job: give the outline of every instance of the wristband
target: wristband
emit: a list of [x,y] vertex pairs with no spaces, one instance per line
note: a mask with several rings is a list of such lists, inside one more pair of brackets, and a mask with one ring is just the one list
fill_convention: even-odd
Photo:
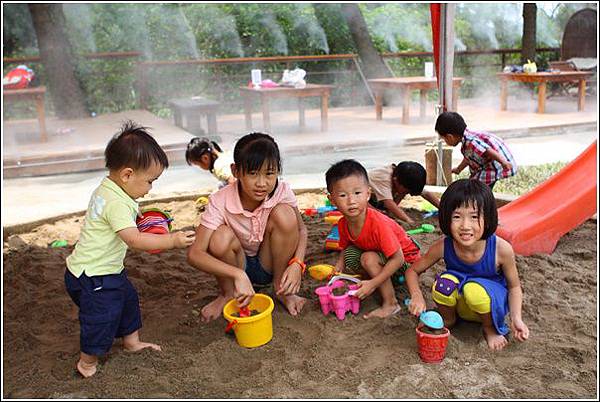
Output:
[[301,273],[303,276],[306,270],[306,264],[298,258],[297,257],[293,257],[288,263],[288,266],[292,265],[294,263],[298,263],[301,267],[302,270]]

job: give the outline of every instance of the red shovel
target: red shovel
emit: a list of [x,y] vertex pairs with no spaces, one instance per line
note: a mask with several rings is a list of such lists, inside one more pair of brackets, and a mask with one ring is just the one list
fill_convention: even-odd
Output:
[[[240,318],[247,317],[251,316],[251,312],[249,308],[246,306],[244,307],[240,307],[239,312],[239,316]],[[230,322],[227,326],[225,330],[226,333],[230,331],[237,323],[237,320],[234,319],[234,320]]]

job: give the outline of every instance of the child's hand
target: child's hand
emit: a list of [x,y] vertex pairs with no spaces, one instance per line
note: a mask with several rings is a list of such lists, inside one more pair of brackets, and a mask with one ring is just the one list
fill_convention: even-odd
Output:
[[363,299],[370,295],[376,288],[372,280],[363,280],[365,281],[361,281],[358,285],[360,287],[356,290],[355,296],[362,300]]
[[195,231],[179,231],[171,234],[173,241],[173,248],[184,248],[189,246],[194,243],[195,239]]
[[422,296],[423,295],[416,295],[411,298],[411,301],[408,307],[409,312],[414,315],[418,317],[422,312],[426,310],[426,305],[425,301]]
[[508,162],[506,161],[501,163],[504,169],[508,170],[512,169],[512,165]]
[[528,328],[522,320],[518,319],[517,320],[513,320],[511,321],[512,331],[514,335],[515,339],[522,342],[528,339],[529,335],[529,330]]
[[301,284],[302,268],[298,263],[294,263],[287,267],[282,276],[279,289],[276,293],[278,295],[289,295],[298,293]]
[[234,280],[234,295],[240,308],[248,305],[252,299],[255,293],[252,284],[249,279],[246,273],[240,270],[240,275],[236,276]]
[[454,167],[456,168],[452,168],[451,173],[458,175],[460,174],[461,170],[460,171],[458,167]]

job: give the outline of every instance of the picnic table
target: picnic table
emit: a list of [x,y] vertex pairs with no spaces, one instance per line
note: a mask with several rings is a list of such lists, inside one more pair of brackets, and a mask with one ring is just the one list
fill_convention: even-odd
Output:
[[500,110],[507,110],[507,93],[508,81],[531,83],[538,83],[538,108],[537,113],[545,113],[546,90],[547,82],[579,82],[578,93],[578,110],[583,112],[585,104],[586,78],[592,75],[592,72],[584,71],[557,71],[555,72],[517,73],[496,73],[501,82],[500,103]]
[[252,110],[253,100],[259,98],[261,103],[263,118],[263,124],[265,131],[271,132],[270,113],[270,103],[272,99],[281,98],[298,98],[299,118],[299,127],[305,128],[305,106],[302,100],[307,97],[321,97],[321,131],[328,131],[328,102],[331,90],[334,86],[330,85],[310,84],[306,84],[305,88],[300,88],[281,86],[270,88],[257,88],[245,86],[240,86],[240,93],[244,100],[245,121],[247,130],[252,130]]
[[[382,120],[383,96],[385,89],[395,89],[401,91],[403,99],[402,120],[402,124],[409,124],[410,94],[412,90],[420,90],[420,117],[423,118],[426,114],[426,92],[432,90],[439,88],[436,77],[429,78],[424,76],[416,76],[414,77],[382,78],[368,80],[369,85],[374,92],[376,119]],[[458,91],[464,79],[460,77],[453,77],[453,90],[452,103],[456,109],[458,98]]]
[[44,102],[46,90],[45,86],[21,89],[3,89],[3,101],[33,100],[36,106],[40,131],[41,139],[44,143],[48,140],[45,119],[45,111]]

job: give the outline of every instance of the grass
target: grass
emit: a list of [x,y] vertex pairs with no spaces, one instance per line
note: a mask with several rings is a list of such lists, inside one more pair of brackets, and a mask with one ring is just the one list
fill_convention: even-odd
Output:
[[[494,192],[499,193],[515,195],[519,196],[529,191],[562,169],[568,163],[562,162],[557,162],[553,163],[531,166],[519,166],[515,176],[505,179],[499,180],[494,187]],[[469,177],[469,169],[467,168],[456,178],[461,179]]]

